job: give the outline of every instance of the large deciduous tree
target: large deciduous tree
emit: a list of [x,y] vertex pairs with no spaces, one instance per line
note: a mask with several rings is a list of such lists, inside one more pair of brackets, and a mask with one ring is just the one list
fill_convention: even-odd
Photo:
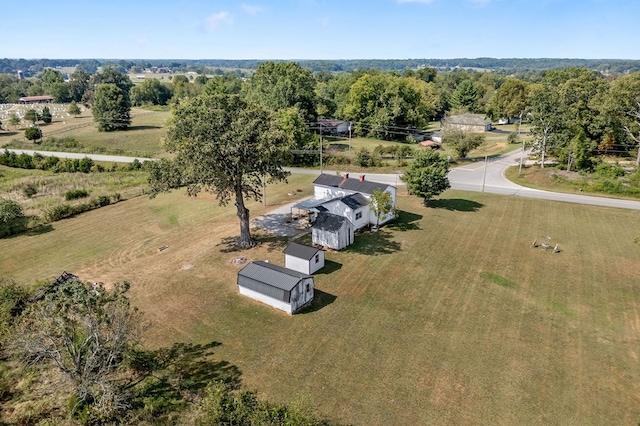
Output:
[[529,86],[526,82],[512,77],[505,80],[496,91],[491,99],[488,110],[488,115],[494,120],[501,118],[507,118],[518,117],[525,111],[527,104]]
[[460,159],[466,158],[469,152],[484,144],[485,138],[483,134],[477,133],[468,133],[461,130],[454,129],[443,132],[442,141],[450,146]]
[[638,151],[635,163],[636,167],[640,167],[640,71],[632,74],[618,78],[611,84],[610,91],[608,98],[608,109],[611,120],[624,130],[625,134],[631,141],[638,146]]
[[131,120],[130,112],[131,108],[130,100],[128,94],[124,93],[123,90],[114,84],[99,84],[95,92],[92,109],[91,110],[96,124],[99,131],[108,131],[123,130],[129,127]]
[[129,283],[116,283],[110,291],[101,284],[84,283],[74,277],[64,282],[49,286],[37,300],[30,304],[15,327],[15,333],[9,343],[11,352],[24,362],[34,365],[52,366],[62,373],[69,381],[77,406],[70,408],[73,413],[89,407],[101,416],[108,416],[127,407],[126,390],[120,374],[127,354],[140,339],[144,324],[138,311],[132,307],[126,295]]
[[150,165],[150,182],[153,195],[181,186],[187,186],[187,194],[194,196],[203,191],[214,193],[222,206],[234,200],[240,224],[240,236],[236,242],[239,247],[248,248],[256,244],[250,235],[249,211],[245,206],[245,197],[257,200],[261,199],[263,183],[284,180],[288,174],[282,169],[281,165],[290,152],[290,139],[282,132],[274,113],[258,105],[246,102],[237,95],[202,95],[182,100],[174,109],[169,123],[165,144],[167,150],[175,155],[172,160],[164,160]]
[[16,201],[4,198],[0,198],[0,237],[13,234],[12,233],[21,227],[24,216],[22,208]]
[[244,94],[247,100],[254,102],[274,111],[296,107],[306,122],[314,122],[317,117],[315,97],[315,86],[316,82],[310,71],[293,62],[265,62],[259,66],[254,74],[244,88]]
[[402,77],[386,73],[374,73],[362,76],[352,85],[344,110],[344,117],[354,121],[356,132],[361,135],[368,135],[388,140],[402,139],[407,136],[408,128],[423,128],[435,114],[437,99],[434,92],[434,87],[424,81],[413,78]]
[[156,105],[166,105],[172,96],[171,92],[168,87],[163,84],[158,80],[154,78],[150,78],[138,85],[132,87],[130,91],[131,101],[133,105],[138,106],[147,104]]
[[412,193],[422,198],[425,206],[430,199],[440,194],[451,187],[447,176],[449,167],[449,164],[447,160],[431,149],[424,149],[417,152],[413,161],[409,166],[401,178],[407,185],[408,190]]
[[531,133],[534,137],[533,148],[533,152],[539,154],[541,158],[541,167],[544,168],[547,155],[549,151],[559,142],[563,126],[563,119],[562,106],[557,88],[547,84],[534,86],[530,92],[529,101],[528,118],[531,128]]
[[394,208],[393,201],[391,193],[387,191],[383,191],[380,189],[376,189],[370,198],[368,203],[372,211],[376,217],[376,227],[379,227],[380,218],[394,212]]

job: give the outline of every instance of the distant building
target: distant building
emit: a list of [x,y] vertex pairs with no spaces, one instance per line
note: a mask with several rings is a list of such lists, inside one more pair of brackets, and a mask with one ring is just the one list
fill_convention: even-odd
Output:
[[319,212],[315,221],[312,227],[312,240],[314,244],[324,246],[336,250],[340,250],[349,246],[354,242],[354,226],[346,217],[324,212]]
[[330,135],[335,136],[348,134],[351,124],[350,122],[340,120],[332,119],[318,119],[317,122],[319,127],[318,131],[325,135]]
[[486,120],[483,115],[475,114],[462,114],[460,115],[454,115],[445,117],[442,122],[442,128],[443,132],[450,130],[460,130],[469,133],[481,133],[492,130],[491,122]]
[[54,97],[45,95],[41,96],[32,96],[22,97],[18,99],[18,103],[26,104],[41,103],[51,103],[54,101]]

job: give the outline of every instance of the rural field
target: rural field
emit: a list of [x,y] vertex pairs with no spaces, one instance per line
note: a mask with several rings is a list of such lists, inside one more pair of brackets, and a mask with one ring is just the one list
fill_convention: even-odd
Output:
[[[355,244],[343,252],[327,252],[327,266],[316,275],[316,298],[311,308],[293,317],[237,295],[235,259],[241,256],[283,265],[284,239],[261,234],[262,246],[243,252],[232,251],[229,240],[239,232],[234,206],[219,207],[212,196],[189,198],[181,191],[152,198],[139,197],[54,223],[51,231],[35,235],[23,235],[2,240],[0,272],[22,283],[51,279],[66,270],[90,281],[131,281],[131,298],[152,323],[144,343],[150,347],[168,346],[175,342],[220,343],[213,356],[238,367],[243,383],[262,397],[281,402],[303,399],[309,401],[321,416],[355,425],[418,424],[563,424],[568,425],[635,424],[640,417],[640,279],[640,216],[630,211],[448,190],[427,208],[400,189],[398,198],[399,218],[376,234],[357,234]],[[297,197],[312,195],[312,176],[293,175],[287,183],[268,187],[269,207],[250,203],[252,218]],[[561,252],[530,247],[532,240],[547,237]]]

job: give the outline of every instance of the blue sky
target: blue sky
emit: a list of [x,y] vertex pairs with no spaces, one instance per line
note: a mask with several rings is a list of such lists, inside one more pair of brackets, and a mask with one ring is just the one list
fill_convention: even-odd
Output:
[[1,27],[4,38],[0,46],[0,57],[14,58],[225,59],[379,59],[487,57],[504,58],[540,58],[640,59],[640,31],[637,27],[640,16],[640,0],[306,0],[260,1],[120,0],[32,0],[24,1],[3,1]]

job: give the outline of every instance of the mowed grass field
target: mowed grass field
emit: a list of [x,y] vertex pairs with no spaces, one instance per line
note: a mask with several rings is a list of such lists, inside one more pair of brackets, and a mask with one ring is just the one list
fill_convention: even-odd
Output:
[[[52,232],[1,240],[0,271],[22,282],[54,277],[65,269],[89,280],[132,282],[131,297],[152,322],[145,344],[157,348],[177,341],[200,343],[220,342],[215,355],[239,367],[244,384],[266,398],[279,401],[306,399],[323,415],[346,423],[362,425],[415,424],[556,424],[571,425],[634,424],[640,416],[640,219],[638,212],[449,190],[429,208],[399,190],[400,219],[377,234],[356,235],[356,244],[345,251],[327,253],[327,267],[316,276],[316,299],[311,309],[292,317],[237,294],[235,257],[283,263],[284,240],[265,236],[261,247],[241,252],[229,251],[228,239],[239,232],[234,206],[219,208],[212,196],[189,198],[181,191],[151,199],[141,197],[55,223]],[[289,184],[268,188],[270,207],[251,203],[252,217],[293,198],[286,194],[301,189],[300,196],[311,195],[312,176],[292,176]],[[530,247],[531,242],[546,235],[561,253]]]

